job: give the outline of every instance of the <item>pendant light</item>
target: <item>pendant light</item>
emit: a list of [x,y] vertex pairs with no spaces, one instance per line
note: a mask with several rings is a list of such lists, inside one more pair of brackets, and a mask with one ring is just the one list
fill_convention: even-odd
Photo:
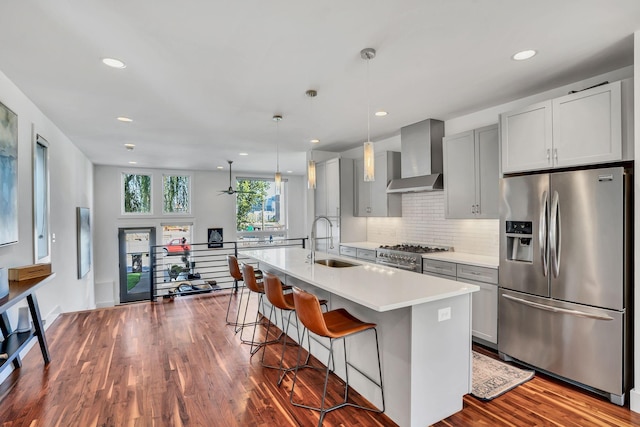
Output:
[[[311,150],[310,155],[310,159],[308,162],[308,167],[307,171],[308,179],[308,189],[316,189],[316,164],[313,158],[313,150]],[[306,96],[312,99],[317,96],[317,91],[312,89],[305,91]]]
[[371,182],[375,180],[374,149],[373,144],[370,140],[370,102],[369,79],[369,61],[377,56],[374,48],[366,48],[360,51],[361,57],[367,61],[366,87],[367,91],[367,140],[364,144],[363,150],[364,158],[364,182]]
[[279,170],[279,144],[278,125],[280,121],[284,118],[280,115],[274,115],[272,119],[276,122],[276,149],[277,163],[276,172],[274,177],[275,185],[275,194],[280,196],[281,190],[282,176]]

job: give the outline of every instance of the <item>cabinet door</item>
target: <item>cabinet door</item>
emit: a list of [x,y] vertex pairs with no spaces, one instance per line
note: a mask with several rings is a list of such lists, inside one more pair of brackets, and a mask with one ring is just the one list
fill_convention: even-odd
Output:
[[472,293],[472,336],[473,336],[497,345],[498,305],[498,286],[491,284],[469,280],[461,279],[457,281],[476,285],[480,287],[480,291]]
[[340,170],[339,159],[333,159],[326,162],[326,216],[336,217],[339,216],[340,202]]
[[553,100],[553,155],[556,167],[560,167],[616,161],[622,160],[621,119],[621,81],[613,83],[566,96]]
[[317,162],[316,165],[316,188],[314,192],[315,210],[315,216],[322,215],[327,215],[327,199],[326,166],[326,162]]
[[552,132],[552,101],[546,101],[513,111],[501,114],[500,119],[501,130],[502,168],[504,173],[543,169],[551,168]]
[[386,189],[388,183],[387,176],[387,152],[381,152],[375,154],[375,180],[370,183],[370,205],[371,209],[370,216],[380,217],[384,217],[388,215],[388,203]]
[[363,217],[370,216],[371,212],[370,200],[371,198],[371,189],[370,182],[365,182],[363,178],[364,170],[364,162],[362,158],[355,161],[355,181],[356,179],[355,192],[354,216]]
[[476,185],[476,200],[477,206],[475,216],[477,218],[499,218],[499,145],[498,128],[496,124],[475,130],[476,170],[477,168]]
[[444,172],[445,206],[445,218],[473,218],[476,201],[476,166],[474,142],[474,131],[470,131],[443,138]]

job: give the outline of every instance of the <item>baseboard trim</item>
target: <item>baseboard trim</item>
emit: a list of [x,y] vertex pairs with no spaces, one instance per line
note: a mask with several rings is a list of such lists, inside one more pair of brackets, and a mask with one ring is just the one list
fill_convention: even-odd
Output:
[[629,394],[630,410],[637,413],[640,413],[640,391],[635,388],[631,390]]

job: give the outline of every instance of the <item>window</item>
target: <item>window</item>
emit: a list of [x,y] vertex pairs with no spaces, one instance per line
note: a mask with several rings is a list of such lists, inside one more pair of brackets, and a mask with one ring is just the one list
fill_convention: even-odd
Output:
[[192,232],[193,225],[190,223],[186,224],[162,224],[162,251],[163,255],[159,262],[165,272],[165,281],[174,280],[188,280],[190,273],[195,273],[194,269],[196,265],[191,253]]
[[190,176],[185,176],[163,175],[163,213],[190,213]]
[[49,156],[48,152],[49,146],[48,142],[41,136],[37,134],[34,148],[33,181],[33,192],[34,202],[33,206],[34,234],[34,255],[35,263],[46,262],[51,262],[50,254],[51,244],[49,226]]
[[273,179],[248,178],[238,178],[236,184],[236,207],[237,231],[245,236],[253,234],[257,236],[263,235],[267,236],[272,235],[285,236],[287,229],[286,205],[287,185],[285,180],[282,181],[282,190],[279,195],[275,195],[275,183]]
[[123,173],[123,213],[130,214],[146,214],[151,213],[151,175],[143,175]]

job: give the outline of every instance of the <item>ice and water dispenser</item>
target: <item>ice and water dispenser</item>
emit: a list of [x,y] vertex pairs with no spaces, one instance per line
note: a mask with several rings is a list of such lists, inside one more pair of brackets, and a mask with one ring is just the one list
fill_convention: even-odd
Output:
[[507,259],[512,261],[531,262],[533,261],[532,227],[532,221],[506,221]]

